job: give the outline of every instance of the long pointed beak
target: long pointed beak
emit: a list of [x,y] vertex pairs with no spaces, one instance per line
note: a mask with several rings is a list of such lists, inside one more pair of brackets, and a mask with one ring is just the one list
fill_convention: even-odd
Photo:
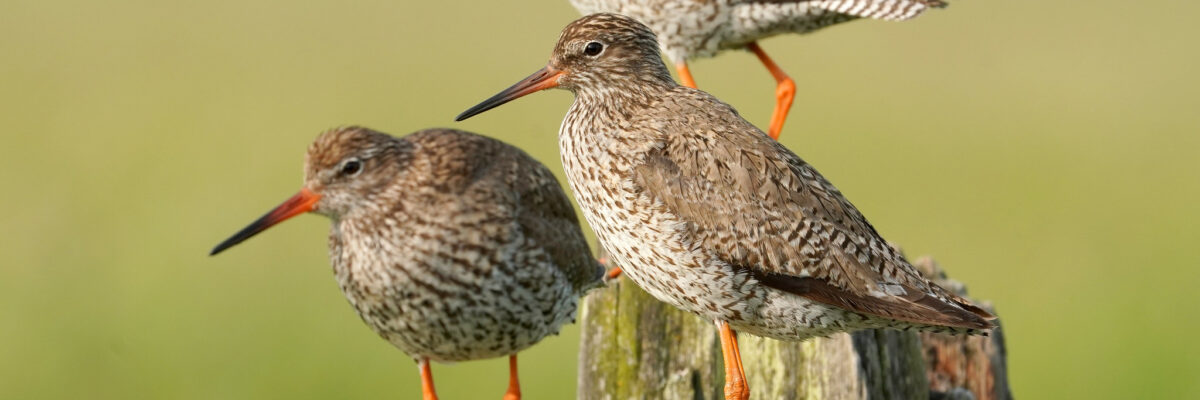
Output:
[[542,90],[558,87],[558,81],[564,73],[548,66],[537,71],[528,77],[486,100],[458,115],[455,120],[462,121],[473,116],[484,112],[520,97]]
[[313,210],[316,203],[321,199],[320,195],[305,188],[298,193],[275,208],[218,245],[210,252],[210,256],[215,255],[283,221],[300,214]]

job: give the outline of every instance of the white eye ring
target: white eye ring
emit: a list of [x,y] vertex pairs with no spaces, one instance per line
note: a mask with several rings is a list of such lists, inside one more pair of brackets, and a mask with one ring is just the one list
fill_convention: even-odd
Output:
[[363,167],[362,162],[357,158],[351,158],[342,163],[341,167],[339,169],[339,173],[344,176],[353,176],[357,175],[362,172]]

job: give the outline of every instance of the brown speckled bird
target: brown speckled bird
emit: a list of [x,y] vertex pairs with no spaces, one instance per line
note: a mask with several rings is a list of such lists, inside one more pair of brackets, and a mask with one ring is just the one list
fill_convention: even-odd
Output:
[[733,330],[777,339],[796,340],[856,329],[885,327],[979,334],[993,328],[990,313],[924,279],[902,255],[892,249],[843,194],[806,162],[739,116],[732,107],[703,92],[675,84],[661,60],[653,31],[630,17],[594,13],[565,27],[546,67],[457,117],[461,120],[535,91],[560,86],[576,94],[559,132],[560,153],[571,186],[585,216],[614,264],[652,296],[714,322],[719,329],[725,361],[727,399],[744,399],[749,397]]
[[647,24],[658,36],[661,49],[674,63],[684,85],[695,88],[695,84],[687,64],[688,60],[700,57],[711,57],[724,50],[746,48],[755,54],[776,80],[776,104],[767,133],[773,138],[778,139],[795,95],[795,83],[757,44],[758,40],[784,33],[807,33],[832,25],[860,18],[887,20],[904,20],[912,18],[929,8],[943,7],[947,4],[939,0],[571,0],[571,4],[583,14],[606,12],[627,15]]
[[284,220],[308,211],[322,214],[333,220],[328,243],[337,283],[358,314],[377,334],[419,361],[424,399],[436,399],[429,361],[451,362],[510,356],[510,384],[505,400],[520,399],[516,353],[559,331],[561,325],[574,320],[578,296],[601,283],[603,268],[593,259],[570,202],[549,169],[520,150],[496,140],[457,130],[431,129],[398,138],[357,126],[331,130],[318,137],[306,154],[304,186],[299,193],[213,249],[214,255]]

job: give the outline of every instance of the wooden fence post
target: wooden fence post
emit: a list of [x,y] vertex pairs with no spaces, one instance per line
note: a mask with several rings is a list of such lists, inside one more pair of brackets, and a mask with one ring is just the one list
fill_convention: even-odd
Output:
[[[972,337],[887,330],[867,330],[798,342],[784,342],[747,335],[738,336],[752,399],[896,399],[1011,400],[1007,382],[1003,331],[999,328],[989,337]],[[607,288],[593,291],[583,302],[578,399],[664,399],[723,400],[724,375],[718,338],[713,324],[654,299],[624,277]],[[966,294],[962,284],[948,279],[932,259],[925,257],[914,263],[922,272],[948,289]]]

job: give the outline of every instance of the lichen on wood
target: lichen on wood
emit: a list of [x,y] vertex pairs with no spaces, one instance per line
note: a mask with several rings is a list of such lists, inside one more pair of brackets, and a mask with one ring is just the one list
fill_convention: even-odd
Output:
[[[1011,399],[1007,384],[1003,335],[998,328],[990,337],[972,337],[882,329],[837,334],[796,343],[744,335],[738,337],[752,399],[917,399],[938,398]],[[654,299],[624,277],[603,289],[595,290],[584,299],[581,312],[582,331],[578,391],[578,399],[677,399],[700,400],[723,399],[724,372],[718,335],[712,323]],[[965,295],[962,284],[949,280],[931,259],[923,258],[914,263],[922,272],[944,286]]]

